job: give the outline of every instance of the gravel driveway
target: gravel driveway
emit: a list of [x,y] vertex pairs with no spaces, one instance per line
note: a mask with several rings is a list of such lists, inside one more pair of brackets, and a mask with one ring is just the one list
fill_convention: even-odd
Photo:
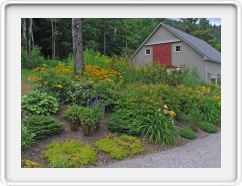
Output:
[[105,167],[122,168],[221,168],[221,133],[217,133],[208,136],[202,139],[197,139],[193,141],[182,146],[176,147],[172,149],[165,151],[160,152],[146,155],[137,157],[137,158],[128,159],[111,164],[110,164]]

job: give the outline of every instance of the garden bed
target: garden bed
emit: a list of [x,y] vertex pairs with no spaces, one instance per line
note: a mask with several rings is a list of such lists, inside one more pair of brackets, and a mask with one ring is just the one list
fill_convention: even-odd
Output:
[[127,62],[118,59],[114,60],[104,56],[97,56],[91,59],[91,63],[87,61],[85,71],[82,77],[73,74],[73,62],[64,63],[60,62],[55,65],[44,64],[35,68],[31,71],[23,69],[22,88],[25,92],[25,84],[30,82],[33,90],[22,97],[21,103],[22,111],[21,139],[23,167],[57,167],[61,168],[86,167],[102,167],[119,160],[126,158],[131,158],[165,150],[188,143],[193,139],[205,137],[210,134],[202,131],[214,133],[220,128],[221,114],[221,87],[195,79],[186,69],[177,71],[170,71],[159,65],[155,64],[139,68],[135,68]]
[[[44,157],[43,151],[46,151],[47,145],[54,141],[58,141],[63,142],[70,139],[76,139],[95,146],[97,139],[104,137],[109,134],[106,124],[107,120],[110,116],[110,114],[105,114],[105,117],[101,120],[101,124],[100,129],[96,131],[89,137],[84,136],[80,130],[76,131],[71,131],[69,124],[69,121],[65,120],[63,114],[64,110],[66,110],[67,106],[63,105],[55,116],[55,117],[63,122],[64,131],[60,133],[34,142],[28,149],[22,150],[22,159],[27,159],[39,163],[43,167],[49,167],[48,163]],[[143,141],[145,151],[142,155],[138,155],[134,157],[142,156],[148,154],[167,150],[175,146],[163,146],[157,145],[153,143],[149,143],[142,137],[142,143]],[[112,158],[106,153],[98,152],[98,160],[94,165],[84,166],[81,167],[102,167],[107,165],[119,161]],[[177,142],[176,146],[180,146],[190,142],[191,140],[187,139],[177,136]],[[203,138],[209,135],[209,134],[197,128],[197,138]],[[177,126],[185,126],[188,124],[185,122],[180,122],[176,121]]]

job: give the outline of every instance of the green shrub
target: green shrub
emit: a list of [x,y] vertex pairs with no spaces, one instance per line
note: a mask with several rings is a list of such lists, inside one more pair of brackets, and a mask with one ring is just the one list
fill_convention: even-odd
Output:
[[93,129],[97,129],[99,128],[100,120],[102,116],[102,111],[100,105],[96,105],[95,107],[82,107],[79,114],[79,118],[81,122],[81,125],[83,132],[84,135],[89,136],[91,133]]
[[81,125],[86,125],[92,127],[90,128],[95,128],[96,125],[98,121],[96,117],[94,116],[92,108],[88,107],[82,107],[82,108],[79,114],[79,118],[81,121]]
[[29,132],[29,131],[26,126],[25,127],[22,123],[21,128],[21,148],[24,149],[28,148],[34,141],[34,137],[37,136],[33,133]]
[[34,133],[35,135],[35,137],[33,138],[38,139],[43,138],[60,132],[63,131],[63,123],[51,116],[37,116],[33,115],[31,116],[30,116],[24,120],[24,124],[27,128],[30,133]]
[[70,140],[62,143],[57,141],[52,142],[52,143],[47,146],[47,150],[43,153],[45,157],[49,163],[49,166],[55,168],[74,168],[95,163],[97,160],[97,155],[95,149],[91,146],[83,143],[83,142],[76,140]]
[[175,87],[173,87],[165,85],[160,85],[159,92],[160,90],[160,96],[163,100],[165,104],[169,105],[169,107],[177,113],[177,118],[179,118],[183,115],[187,115],[188,114],[195,108],[202,104],[202,99],[201,97],[193,88],[182,85]]
[[139,68],[135,75],[137,76],[136,82],[137,81],[144,83],[152,84],[159,83],[166,83],[167,81],[168,74],[167,69],[159,64],[154,63],[154,64],[143,66]]
[[218,130],[218,128],[214,125],[208,122],[204,121],[199,123],[199,127],[206,132],[211,133],[216,133]]
[[205,121],[207,121],[214,124],[219,125],[221,120],[221,109],[218,101],[214,99],[209,97],[205,97],[203,100],[203,103],[200,105],[199,106],[200,112],[201,110],[202,119]]
[[112,82],[104,81],[100,81],[96,83],[94,87],[96,96],[105,106],[105,110],[109,111],[113,111],[117,104],[120,97],[120,92],[121,88],[120,84],[119,84]]
[[188,139],[195,139],[196,137],[196,135],[191,128],[186,127],[182,127],[181,129],[180,127],[179,134],[180,136]]
[[127,157],[136,155],[141,153],[144,151],[144,147],[141,141],[136,137],[125,135],[119,135],[111,134],[107,136],[98,140],[96,143],[96,145],[99,149],[100,150],[109,154],[110,154],[111,157],[115,159],[123,159]]
[[44,64],[45,60],[44,61],[44,57],[41,56],[41,49],[38,47],[33,47],[32,51],[29,53],[27,53],[27,51],[23,49],[21,51],[21,67],[24,68],[30,68],[28,69],[34,68],[42,64]]
[[79,116],[81,111],[83,108],[83,107],[76,105],[70,105],[72,106],[68,106],[68,107],[64,112],[64,117],[67,118],[67,119],[72,121],[73,120],[79,120]]
[[[64,100],[65,103],[78,104],[78,105],[87,106],[91,105],[93,101],[96,97],[96,93],[94,88],[94,84],[95,85],[93,81],[91,81],[84,79],[82,79],[78,81],[73,81],[67,86],[66,87],[65,91],[66,97]],[[63,99],[64,96],[63,95],[61,99]]]
[[41,168],[40,164],[37,163],[33,161],[29,160],[22,160],[21,163],[21,167],[24,168]]
[[201,112],[198,108],[194,108],[189,112],[191,113],[185,114],[181,114],[180,118],[179,118],[180,120],[188,122],[190,124],[194,125],[198,125],[200,121],[202,121],[203,118]]
[[59,103],[66,103],[70,102],[69,97],[73,92],[74,91],[71,90],[75,88],[75,84],[72,78],[73,73],[71,68],[66,66],[62,64],[58,64],[60,65],[54,67],[50,67],[50,68],[46,66],[42,67],[45,69],[42,73],[41,71],[36,71],[36,73],[39,78],[38,82],[37,80],[38,89],[42,91],[42,92],[46,92],[51,95],[58,99]]
[[28,94],[22,97],[21,104],[22,111],[24,115],[48,115],[54,113],[58,110],[59,105],[57,99],[51,96],[46,93],[43,93],[39,91],[33,91]]
[[77,131],[79,126],[80,126],[80,121],[79,116],[82,109],[82,107],[77,105],[70,105],[72,106],[68,106],[68,107],[64,112],[64,117],[70,121],[69,125],[72,131]]
[[140,121],[136,118],[136,114],[135,110],[119,109],[113,113],[109,119],[107,123],[108,129],[109,131],[117,133],[123,133],[131,135],[137,135],[138,133],[136,126],[139,122]]
[[138,132],[142,134],[147,138],[149,142],[154,142],[158,144],[169,145],[174,145],[176,142],[176,137],[174,131],[174,123],[172,118],[167,116],[160,112],[155,112],[154,115],[149,115],[145,117],[141,117],[143,118],[143,122],[138,124],[137,128]]

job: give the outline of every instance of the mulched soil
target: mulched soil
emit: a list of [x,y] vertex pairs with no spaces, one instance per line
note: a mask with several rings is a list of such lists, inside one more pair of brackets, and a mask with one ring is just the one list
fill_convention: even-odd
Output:
[[[69,122],[63,118],[63,113],[67,106],[62,106],[58,113],[54,116],[59,120],[63,121],[64,125],[64,130],[62,133],[51,136],[46,138],[42,140],[39,140],[34,143],[26,150],[22,150],[21,155],[22,160],[27,159],[39,163],[43,167],[48,167],[48,163],[44,157],[43,153],[46,149],[48,144],[54,141],[58,141],[63,142],[69,139],[77,139],[82,141],[88,144],[95,145],[96,139],[103,137],[109,133],[106,126],[106,122],[110,115],[110,114],[105,115],[104,119],[101,122],[100,128],[96,131],[94,131],[90,137],[83,136],[81,129],[77,131],[71,131],[69,126]],[[144,139],[141,140],[144,142],[145,152],[141,155],[137,156],[141,156],[145,154],[157,152],[166,150],[174,147],[175,146],[166,147],[149,143]],[[87,167],[102,167],[117,161],[113,159],[107,154],[98,151],[98,160],[96,164]],[[176,146],[184,145],[192,140],[183,138],[179,136],[177,138],[177,142]],[[198,138],[203,138],[209,135],[209,134],[197,128],[193,128],[196,132]],[[176,122],[176,126],[187,126],[187,123],[183,122]]]

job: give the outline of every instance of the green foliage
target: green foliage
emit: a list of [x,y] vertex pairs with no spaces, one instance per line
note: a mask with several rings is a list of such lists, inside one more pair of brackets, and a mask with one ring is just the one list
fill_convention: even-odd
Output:
[[70,120],[79,120],[79,116],[82,109],[82,107],[77,105],[70,105],[72,106],[68,106],[68,107],[64,112],[64,117]]
[[63,123],[51,116],[39,116],[31,115],[24,120],[24,124],[27,128],[30,133],[34,133],[35,134],[34,138],[37,139],[43,138],[60,132],[63,131]]
[[96,105],[95,107],[81,107],[79,115],[79,118],[81,122],[81,125],[84,126],[84,125],[94,129],[98,128],[98,125],[103,113],[100,105]]
[[44,63],[44,59],[41,54],[41,51],[39,47],[33,47],[32,51],[29,53],[27,53],[27,51],[23,49],[21,51],[21,67],[23,68],[27,68],[29,69],[34,68]]
[[26,126],[22,124],[21,127],[21,148],[24,149],[28,148],[34,141],[34,139],[36,135],[28,130]]
[[95,91],[94,86],[95,85],[93,81],[89,81],[84,79],[79,80],[81,81],[77,81],[69,82],[71,83],[67,86],[65,91],[62,92],[66,94],[66,96],[64,96],[60,95],[62,96],[61,100],[64,97],[65,97],[64,102],[67,103],[76,104],[84,106],[90,105],[94,99],[95,99],[96,95]]
[[185,115],[191,112],[194,107],[195,109],[198,105],[202,104],[201,97],[200,95],[196,93],[193,88],[182,85],[176,87],[172,87],[165,85],[160,85],[160,90],[159,88],[160,94],[160,96],[163,100],[165,104],[169,105],[169,107],[177,113],[177,116],[178,118],[185,114]]
[[183,71],[184,75],[182,79],[182,84],[189,87],[195,87],[197,84],[202,82],[202,81],[198,72],[197,68],[194,67],[189,69],[188,68],[184,68]]
[[189,139],[195,139],[196,137],[196,135],[191,128],[187,127],[183,127],[179,129],[179,135],[182,137]]
[[141,134],[145,135],[150,142],[155,142],[159,144],[171,145],[175,144],[176,140],[175,135],[173,132],[174,126],[172,117],[163,112],[163,101],[159,90],[161,85],[144,85],[146,84],[127,86],[124,91],[120,94],[120,99],[118,103],[117,108],[108,121],[108,130],[114,132],[119,133],[123,133],[135,135],[139,135]]
[[112,111],[118,103],[120,93],[119,95],[121,88],[120,84],[117,84],[113,82],[104,81],[100,81],[95,84],[94,88],[96,96],[104,105],[105,103],[105,110],[110,111]]
[[46,92],[51,95],[58,99],[59,102],[62,103],[67,103],[70,98],[69,97],[73,92],[68,89],[71,89],[72,91],[72,87],[75,88],[75,84],[72,80],[71,75],[70,73],[66,74],[62,73],[57,73],[55,69],[56,68],[48,68],[48,70],[44,73],[40,73],[40,80],[36,83],[38,83],[38,89],[39,89],[44,92]]
[[70,140],[62,143],[57,141],[52,142],[52,143],[47,146],[47,150],[43,153],[45,157],[49,163],[49,166],[53,168],[75,168],[91,164],[94,164],[97,160],[97,155],[95,149],[91,146],[83,143],[83,142],[76,140]]
[[163,83],[167,82],[168,73],[165,67],[162,66],[158,64],[153,64],[149,65],[141,67],[138,69],[136,74],[133,74],[137,76],[136,79],[136,81],[139,81],[143,83]]
[[46,93],[43,93],[39,91],[33,91],[28,94],[22,97],[21,104],[22,111],[24,115],[47,115],[55,113],[58,109],[59,105],[57,99],[51,96]]
[[201,112],[202,118],[205,121],[207,121],[214,124],[219,125],[221,120],[221,109],[218,101],[214,99],[209,97],[205,97],[203,100],[202,104],[199,105],[199,108]]
[[111,134],[107,136],[98,140],[96,143],[96,145],[99,149],[100,150],[109,154],[110,154],[111,157],[115,159],[123,159],[127,157],[136,155],[141,153],[144,151],[144,147],[141,141],[136,137],[125,135],[119,135]]
[[115,111],[112,115],[108,122],[108,130],[113,132],[120,133],[124,133],[128,134],[137,135],[138,133],[136,125],[144,122],[143,117],[148,117],[148,115],[152,115],[159,108],[163,107],[163,103],[162,99],[157,99],[159,96],[159,92],[156,86],[152,85],[138,84],[137,85],[131,84],[133,85],[126,86],[119,94]]
[[112,132],[129,134],[130,135],[137,135],[138,133],[137,129],[135,126],[141,121],[135,117],[137,117],[136,114],[135,110],[119,109],[118,110],[114,112],[108,121],[107,126],[108,126],[108,130]]
[[143,122],[138,124],[137,129],[137,130],[147,138],[149,142],[154,142],[158,144],[167,145],[173,145],[176,143],[176,139],[174,131],[174,123],[172,119],[172,118],[166,116],[162,113],[158,111],[159,112],[155,112],[154,115],[149,115],[145,117],[141,117],[143,118]]
[[22,160],[21,163],[21,168],[41,168],[40,164],[37,163],[33,161],[29,160]]
[[198,108],[194,108],[187,114],[181,114],[180,118],[179,118],[180,120],[188,122],[190,124],[194,125],[198,125],[200,121],[202,121],[203,118],[201,112]]
[[217,128],[216,126],[208,122],[204,121],[203,121],[199,123],[199,127],[203,130],[209,133],[216,133],[218,129]]
[[[94,51],[98,51],[103,54],[111,56],[114,55],[129,57],[149,35],[158,24],[162,21],[170,25],[192,34],[204,40],[219,50],[221,43],[221,26],[213,25],[209,24],[208,20],[204,18],[199,19],[195,18],[189,18],[181,20],[175,20],[163,18],[141,18],[137,19],[129,18],[121,18],[117,19],[109,18],[84,18],[82,22],[83,44],[84,50],[90,49]],[[33,19],[33,32],[36,45],[41,46],[43,55],[47,57],[51,56],[52,39],[55,38],[56,46],[56,59],[64,59],[72,53],[71,26],[71,19],[63,18],[55,19],[56,28],[53,35],[51,35],[50,18]],[[84,57],[84,61],[95,61],[95,56],[94,54],[92,58]],[[104,46],[104,27],[105,29],[106,41]]]

